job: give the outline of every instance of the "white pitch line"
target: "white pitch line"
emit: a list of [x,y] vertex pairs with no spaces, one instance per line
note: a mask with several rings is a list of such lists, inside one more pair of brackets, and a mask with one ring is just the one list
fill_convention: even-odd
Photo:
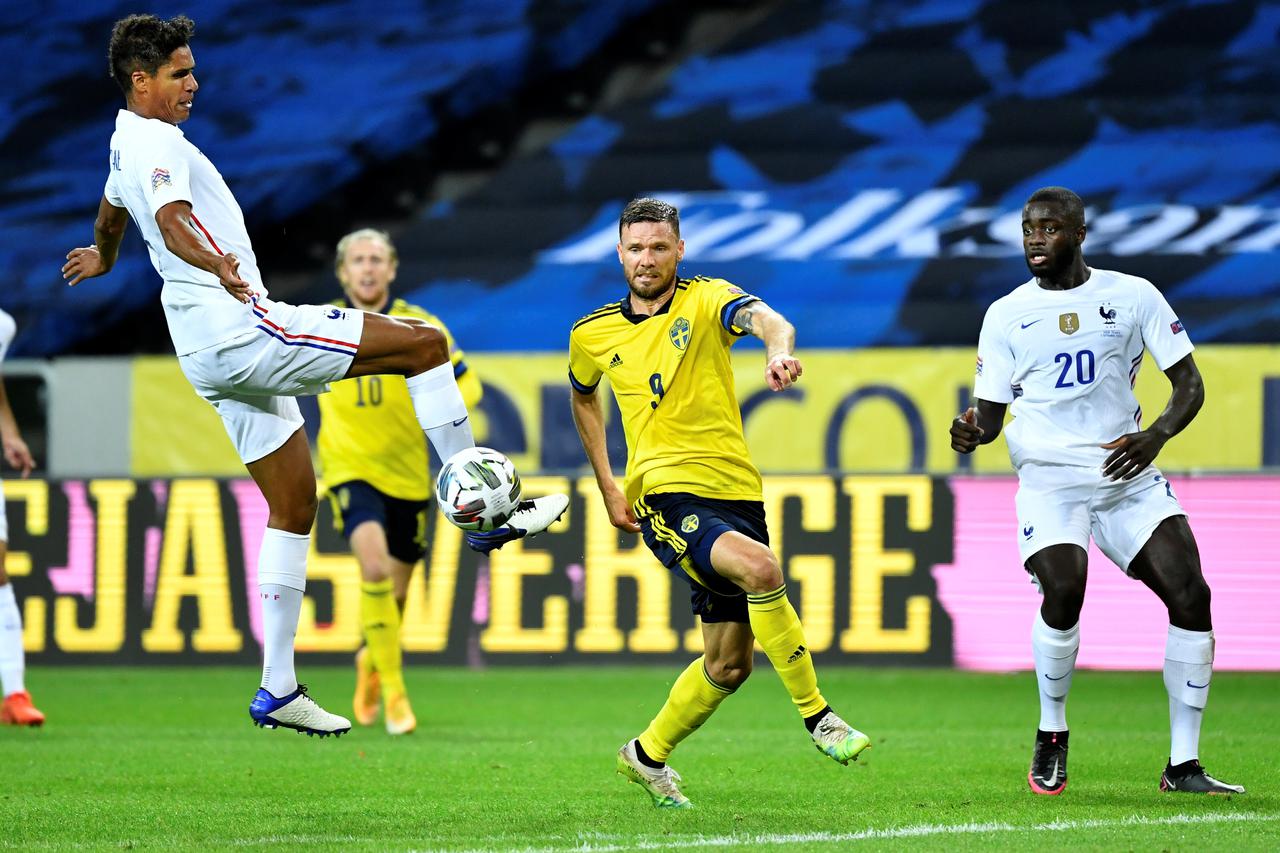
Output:
[[1155,818],[1137,816],[1115,819],[1063,820],[1026,825],[997,822],[954,824],[920,824],[844,833],[819,832],[815,833],[735,835],[723,836],[691,836],[652,841],[637,838],[614,844],[594,844],[589,841],[563,846],[477,848],[466,853],[491,853],[495,850],[505,850],[517,853],[610,853],[631,850],[655,850],[706,847],[752,847],[766,845],[778,846],[819,843],[844,843],[860,841],[924,837],[957,833],[980,834],[1060,831],[1137,826],[1166,826],[1198,824],[1272,822],[1280,821],[1280,814],[1228,813],[1224,814],[1180,814]]
[[[818,843],[844,843],[868,840],[913,838],[956,833],[979,834],[1064,831],[1135,826],[1166,826],[1221,823],[1261,823],[1280,822],[1280,814],[1227,813],[1223,814],[1179,814],[1155,818],[1136,816],[1114,819],[1064,820],[1025,825],[996,822],[953,824],[920,824],[844,833],[812,833],[711,836],[695,835],[652,841],[617,834],[595,833],[583,834],[580,838],[616,838],[618,842],[601,844],[585,840],[560,846],[512,847],[497,843],[493,846],[473,848],[465,853],[492,853],[497,850],[512,853],[612,853],[631,850],[660,850],[685,848],[778,846]],[[279,846],[283,844],[308,845],[400,844],[405,840],[346,835],[300,834],[205,840],[201,844],[225,847]],[[117,842],[43,842],[17,844],[0,838],[1,849],[87,849],[108,846],[148,845],[153,839],[143,837]],[[446,848],[431,848],[438,853],[452,853]]]

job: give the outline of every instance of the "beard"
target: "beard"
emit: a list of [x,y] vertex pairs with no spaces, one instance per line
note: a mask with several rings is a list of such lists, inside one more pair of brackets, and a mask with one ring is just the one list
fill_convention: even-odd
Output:
[[641,284],[637,282],[635,274],[628,274],[627,281],[630,290],[634,295],[643,300],[651,300],[661,295],[671,288],[676,278],[674,269],[670,276],[655,282]]

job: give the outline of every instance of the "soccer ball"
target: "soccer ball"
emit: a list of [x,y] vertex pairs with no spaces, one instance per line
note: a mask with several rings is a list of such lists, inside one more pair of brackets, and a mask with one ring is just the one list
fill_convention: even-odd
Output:
[[444,463],[437,479],[437,496],[442,513],[455,526],[467,531],[490,531],[504,524],[516,510],[522,494],[521,481],[511,461],[500,452],[484,447],[472,447],[456,453]]

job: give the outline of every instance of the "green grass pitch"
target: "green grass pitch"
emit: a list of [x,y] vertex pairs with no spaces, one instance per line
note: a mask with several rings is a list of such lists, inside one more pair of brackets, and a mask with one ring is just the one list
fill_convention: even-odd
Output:
[[[1070,787],[1060,798],[1031,795],[1025,777],[1038,713],[1029,675],[979,675],[939,670],[819,669],[824,693],[838,711],[873,737],[873,747],[858,763],[842,768],[814,750],[781,685],[761,657],[755,676],[672,757],[695,809],[659,813],[643,792],[614,773],[614,752],[652,718],[679,668],[409,669],[408,680],[419,721],[417,734],[393,740],[379,728],[358,729],[338,740],[252,728],[246,713],[258,673],[244,668],[34,668],[27,679],[49,721],[42,730],[0,729],[0,849],[216,849],[274,847],[345,850],[668,850],[1028,849],[1273,850],[1280,848],[1280,675],[1215,674],[1201,753],[1209,772],[1249,788],[1249,794],[1228,799],[1161,794],[1156,786],[1167,755],[1167,701],[1160,674],[1078,672],[1072,690]],[[347,668],[304,666],[301,673],[323,705],[349,715],[352,674]]]

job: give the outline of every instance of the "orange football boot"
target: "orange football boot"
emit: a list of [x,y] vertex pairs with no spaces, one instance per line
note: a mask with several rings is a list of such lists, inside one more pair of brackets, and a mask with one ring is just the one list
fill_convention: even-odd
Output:
[[29,693],[25,691],[20,691],[6,696],[0,709],[0,724],[27,726],[37,727],[42,725],[45,720],[45,716],[41,711],[34,707]]

